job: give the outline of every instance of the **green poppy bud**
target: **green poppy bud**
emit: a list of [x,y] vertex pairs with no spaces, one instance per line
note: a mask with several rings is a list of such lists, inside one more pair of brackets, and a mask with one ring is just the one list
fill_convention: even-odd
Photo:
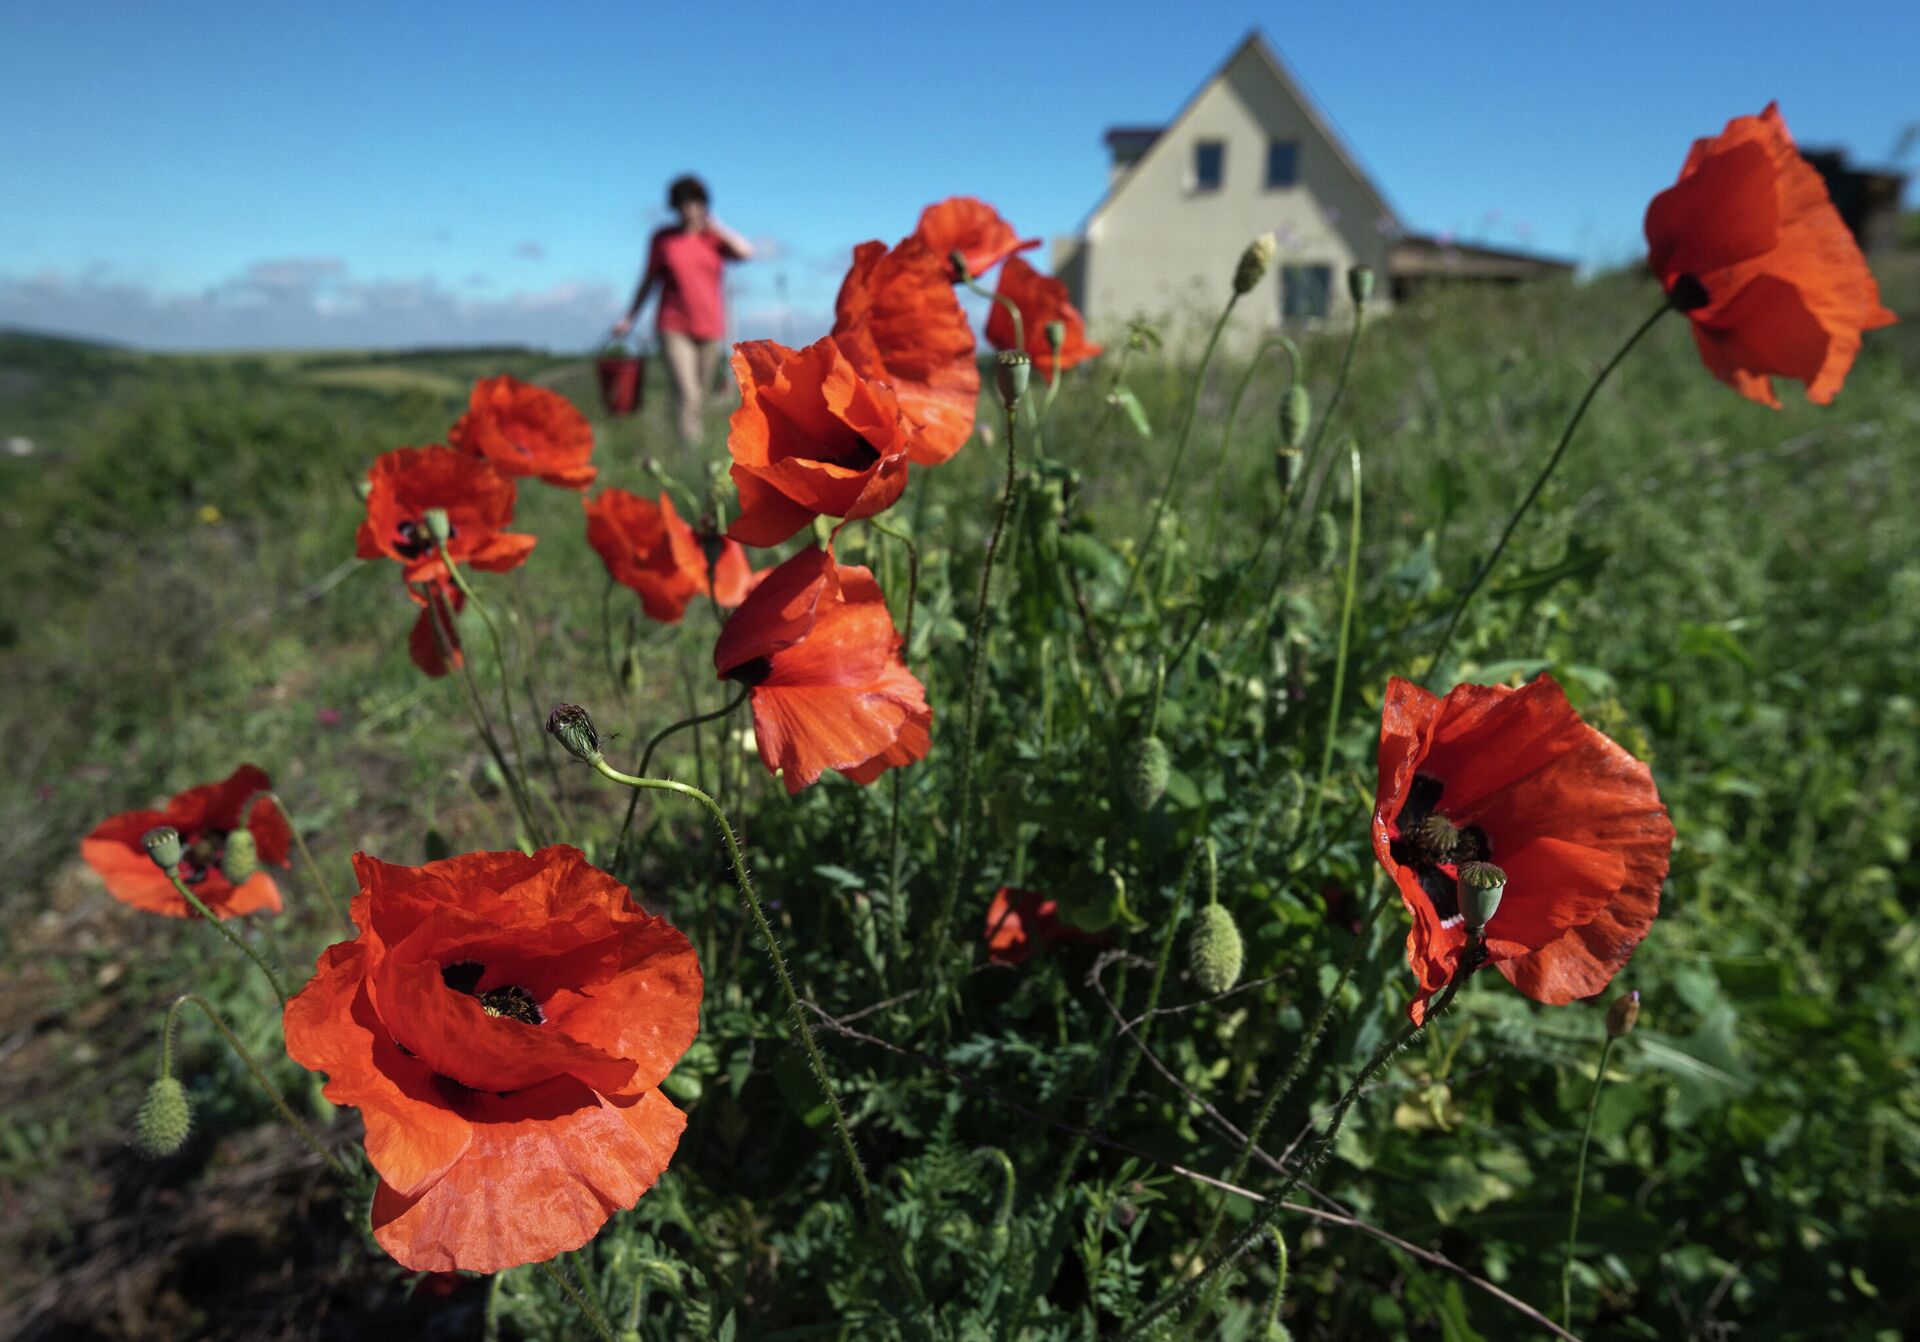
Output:
[[137,1144],[151,1156],[160,1157],[174,1154],[185,1144],[191,1128],[191,1104],[180,1081],[170,1075],[155,1079],[149,1088],[136,1117],[135,1134]]
[[1302,383],[1295,381],[1288,389],[1280,404],[1279,421],[1282,439],[1288,448],[1299,448],[1303,443],[1311,423],[1312,410],[1310,393]]
[[1491,863],[1471,861],[1460,864],[1457,870],[1456,889],[1460,910],[1469,933],[1477,937],[1482,933],[1497,911],[1506,883],[1506,873]]
[[252,832],[243,828],[231,832],[227,837],[220,863],[220,869],[224,877],[235,887],[243,884],[259,871],[259,864],[257,844]]
[[1244,250],[1237,264],[1233,278],[1233,287],[1236,295],[1245,295],[1255,287],[1268,271],[1276,255],[1277,245],[1274,234],[1270,232],[1256,237]]
[[429,535],[436,545],[445,544],[453,532],[447,511],[442,508],[429,508],[424,511],[422,519]]
[[170,826],[160,826],[146,832],[142,837],[142,842],[153,862],[164,872],[172,873],[183,858],[182,840],[178,830]]
[[1348,289],[1355,306],[1363,306],[1372,295],[1375,284],[1375,273],[1369,266],[1357,265],[1349,269],[1347,276]]
[[1137,811],[1144,813],[1152,810],[1166,792],[1171,768],[1170,751],[1158,736],[1149,735],[1130,743],[1124,765],[1124,783],[1127,797]]
[[596,730],[587,711],[576,705],[560,704],[551,711],[546,728],[574,758],[590,764],[598,762],[602,757]]
[[1204,906],[1198,912],[1188,945],[1190,974],[1201,990],[1212,997],[1230,990],[1238,980],[1243,966],[1244,952],[1243,939],[1232,917],[1223,906],[1216,903]]
[[1606,1028],[1609,1039],[1618,1039],[1630,1033],[1636,1026],[1640,1009],[1640,993],[1636,990],[1632,990],[1617,998],[1609,1007],[1606,1018]]
[[1315,570],[1324,571],[1332,566],[1342,549],[1342,537],[1339,524],[1330,512],[1324,510],[1317,514],[1309,544],[1311,565]]
[[1004,405],[1009,409],[1013,408],[1025,393],[1029,384],[1031,369],[1031,358],[1023,351],[1002,351],[996,356],[996,385]]

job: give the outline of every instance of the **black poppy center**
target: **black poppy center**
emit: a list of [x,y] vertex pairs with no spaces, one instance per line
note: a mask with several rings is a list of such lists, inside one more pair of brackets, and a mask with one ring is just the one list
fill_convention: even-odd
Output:
[[212,873],[218,869],[223,858],[228,830],[206,829],[184,837],[182,855],[178,870],[182,881],[189,886],[196,886],[205,882]]
[[[436,544],[424,521],[417,519],[404,519],[395,528],[394,551],[406,559],[417,559],[436,549]],[[449,541],[457,534],[457,528],[449,523]]]
[[743,662],[728,673],[726,678],[750,687],[758,686],[770,676],[772,671],[770,658],[762,656]]
[[1679,276],[1668,291],[1669,304],[1680,312],[1692,312],[1708,305],[1711,299],[1705,284],[1697,277],[1689,272]]
[[849,441],[829,447],[822,447],[817,453],[815,459],[853,470],[867,470],[880,460],[881,453],[863,438],[856,436]]
[[1396,863],[1412,870],[1443,924],[1450,926],[1461,921],[1454,870],[1460,862],[1494,860],[1490,836],[1478,825],[1456,825],[1448,821],[1439,809],[1444,790],[1442,781],[1428,774],[1416,774],[1394,825],[1399,835],[1391,840],[1390,853]]
[[475,990],[485,974],[485,966],[475,961],[464,961],[442,967],[443,983],[454,991],[475,997],[489,1016],[509,1018],[530,1025],[544,1024],[544,1015],[531,993],[519,985],[501,985],[479,993]]

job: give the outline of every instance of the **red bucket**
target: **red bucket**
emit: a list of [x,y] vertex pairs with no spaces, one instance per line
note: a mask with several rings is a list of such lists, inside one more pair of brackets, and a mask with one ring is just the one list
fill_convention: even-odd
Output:
[[632,414],[641,407],[643,400],[644,375],[646,360],[644,354],[624,357],[602,357],[597,362],[599,382],[604,407],[609,414],[617,416]]

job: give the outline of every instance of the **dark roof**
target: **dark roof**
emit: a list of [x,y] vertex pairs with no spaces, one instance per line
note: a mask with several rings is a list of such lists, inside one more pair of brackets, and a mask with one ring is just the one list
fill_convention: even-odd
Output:
[[1447,241],[1429,235],[1409,234],[1396,239],[1390,253],[1389,268],[1395,276],[1453,274],[1468,277],[1537,275],[1554,272],[1571,272],[1577,267],[1575,261],[1534,253],[1469,242]]
[[1118,126],[1109,128],[1105,133],[1104,141],[1109,148],[1143,150],[1161,135],[1164,127]]

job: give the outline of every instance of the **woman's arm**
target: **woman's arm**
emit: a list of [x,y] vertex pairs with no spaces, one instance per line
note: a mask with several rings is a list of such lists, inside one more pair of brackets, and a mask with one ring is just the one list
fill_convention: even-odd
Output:
[[751,259],[755,253],[752,245],[740,234],[715,218],[709,216],[708,225],[709,229],[718,240],[728,257],[733,260],[742,261]]
[[646,266],[625,316],[615,323],[613,331],[616,336],[624,337],[633,329],[637,316],[649,293],[658,282],[659,274],[659,250],[657,237],[650,244]]

